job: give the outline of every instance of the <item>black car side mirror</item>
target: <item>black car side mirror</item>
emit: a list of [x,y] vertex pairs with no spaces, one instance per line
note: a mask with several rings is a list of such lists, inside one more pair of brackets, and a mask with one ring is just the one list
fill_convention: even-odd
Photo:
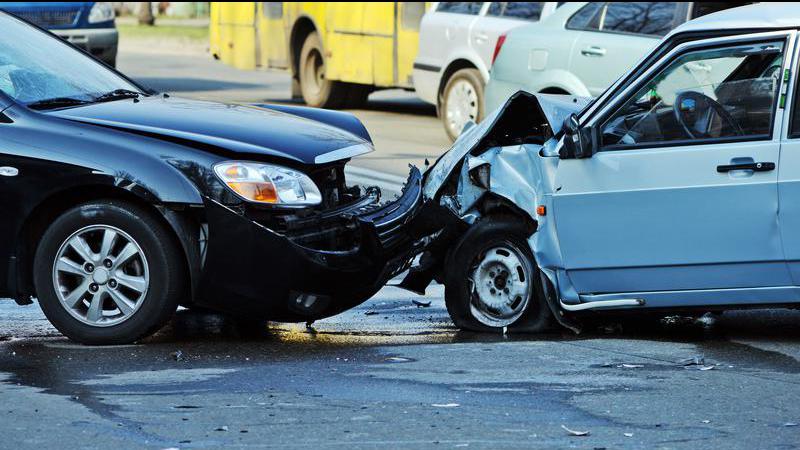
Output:
[[591,157],[596,151],[596,144],[592,127],[581,127],[577,115],[573,113],[566,118],[563,125],[564,135],[564,143],[559,153],[560,159],[578,159]]

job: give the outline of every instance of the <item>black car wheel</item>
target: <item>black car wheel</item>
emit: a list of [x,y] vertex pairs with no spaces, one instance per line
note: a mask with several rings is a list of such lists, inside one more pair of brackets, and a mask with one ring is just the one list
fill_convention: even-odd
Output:
[[157,331],[174,313],[184,292],[185,274],[179,250],[168,230],[147,210],[126,202],[110,200],[86,203],[69,210],[56,219],[43,234],[36,253],[34,263],[34,283],[41,308],[53,325],[70,339],[87,344],[121,344],[134,342]]
[[445,275],[445,298],[448,311],[456,326],[465,330],[502,332],[506,328],[523,332],[543,332],[551,326],[553,316],[546,303],[537,267],[526,238],[526,229],[521,221],[503,217],[485,219],[470,228],[461,239],[448,259]]

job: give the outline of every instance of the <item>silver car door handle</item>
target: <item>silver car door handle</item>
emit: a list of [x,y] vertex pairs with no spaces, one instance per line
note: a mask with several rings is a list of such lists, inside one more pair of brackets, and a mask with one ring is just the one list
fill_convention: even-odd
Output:
[[488,35],[484,34],[477,34],[475,35],[474,36],[474,41],[477,43],[482,44],[487,43],[489,39]]
[[590,46],[581,50],[581,54],[585,56],[594,56],[598,57],[603,56],[606,54],[606,49],[604,48],[599,47],[595,46]]
[[771,171],[775,169],[775,163],[771,162],[750,162],[746,163],[742,163],[723,165],[717,165],[717,172],[722,173],[738,170],[746,170],[758,172],[762,172]]

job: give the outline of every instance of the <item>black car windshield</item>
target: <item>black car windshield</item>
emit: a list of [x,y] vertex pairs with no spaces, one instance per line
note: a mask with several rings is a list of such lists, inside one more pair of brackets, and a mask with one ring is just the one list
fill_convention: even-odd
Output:
[[0,85],[0,90],[18,102],[29,106],[44,109],[51,107],[71,106],[95,101],[106,93],[102,100],[109,100],[108,93],[126,93],[133,96],[142,89],[93,60],[88,56],[64,43],[59,39],[10,16],[0,12]]

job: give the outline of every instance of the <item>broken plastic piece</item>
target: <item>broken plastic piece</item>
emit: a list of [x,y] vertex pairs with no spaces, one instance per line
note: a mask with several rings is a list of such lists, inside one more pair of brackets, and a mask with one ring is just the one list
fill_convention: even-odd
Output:
[[571,429],[562,424],[561,427],[563,429],[569,434],[572,436],[584,437],[590,435],[590,431],[580,431]]

